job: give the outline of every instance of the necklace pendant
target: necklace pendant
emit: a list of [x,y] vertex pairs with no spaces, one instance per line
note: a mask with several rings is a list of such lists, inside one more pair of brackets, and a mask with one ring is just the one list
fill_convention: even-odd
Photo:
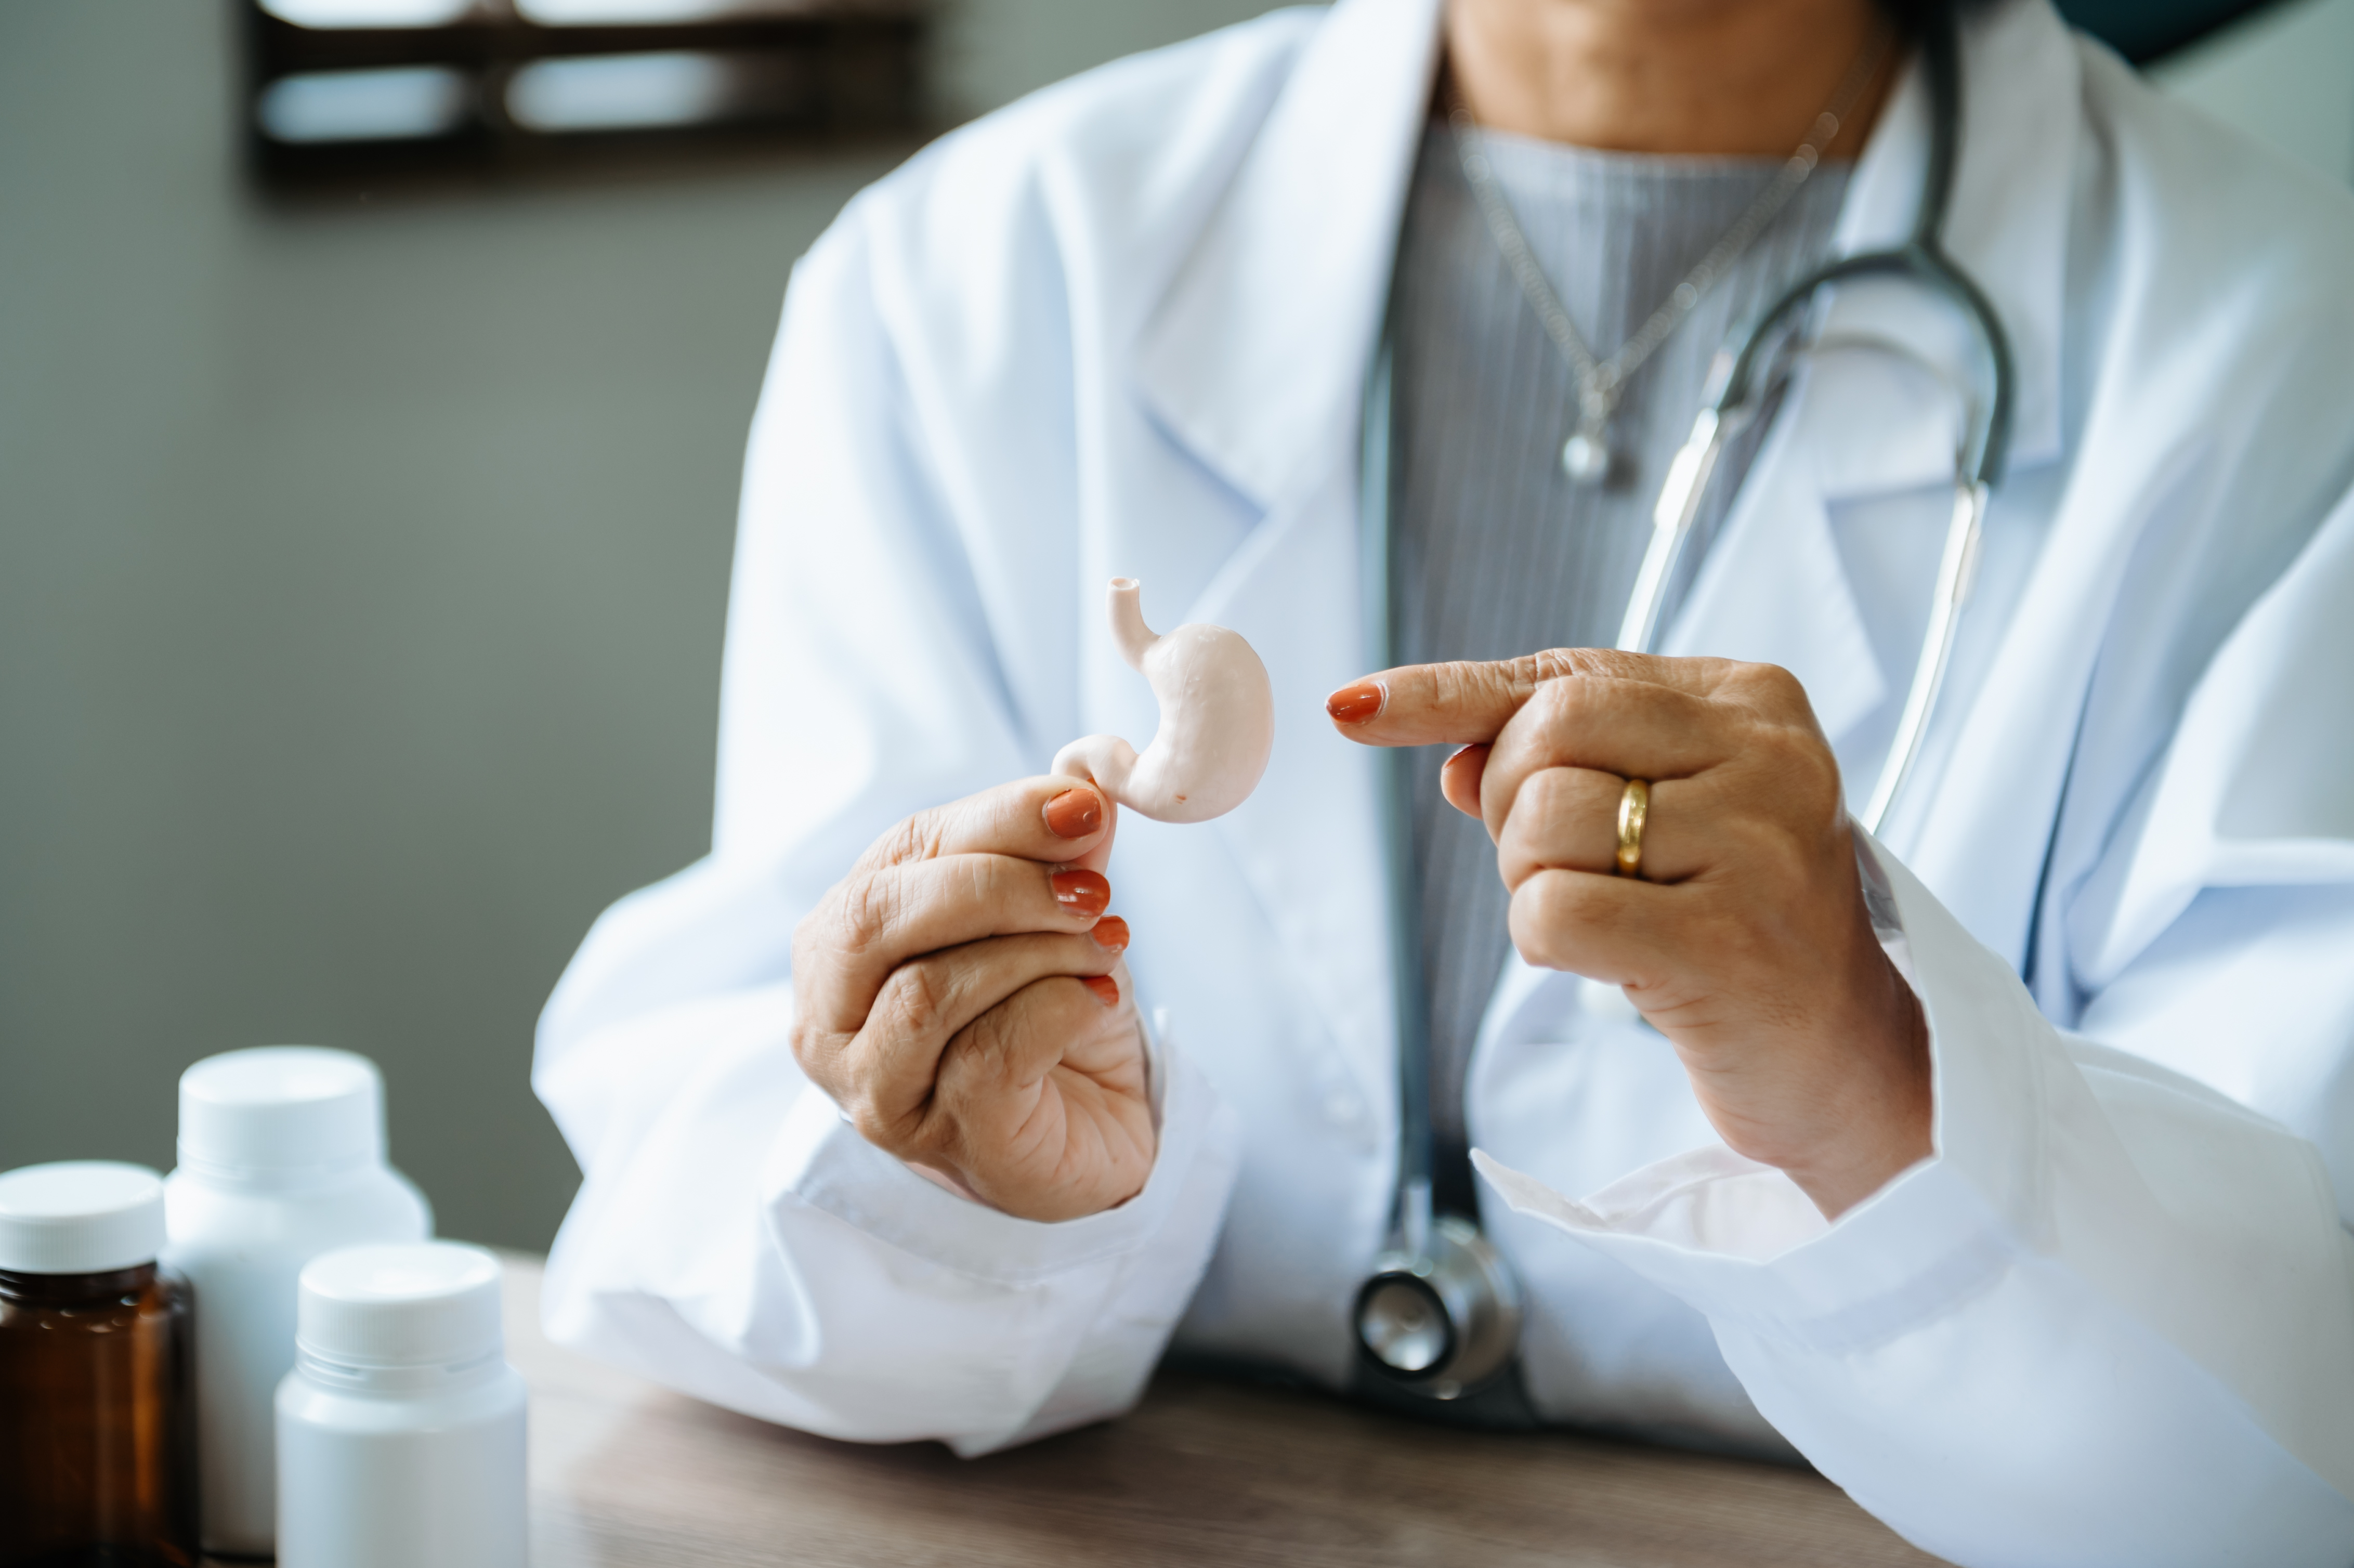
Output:
[[1582,426],[1564,442],[1561,456],[1564,471],[1573,482],[1583,487],[1596,487],[1604,483],[1610,475],[1613,464],[1606,426]]

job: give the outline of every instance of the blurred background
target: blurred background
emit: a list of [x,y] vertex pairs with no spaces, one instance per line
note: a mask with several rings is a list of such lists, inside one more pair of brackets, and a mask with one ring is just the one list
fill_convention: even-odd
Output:
[[[937,130],[1088,65],[1255,14],[1260,0],[947,0],[837,9],[825,23],[716,0],[525,0],[495,27],[455,0],[11,0],[0,8],[0,1167],[86,1156],[171,1166],[176,1074],[199,1055],[253,1043],[329,1043],[370,1054],[387,1074],[394,1160],[428,1190],[444,1234],[544,1248],[578,1172],[526,1083],[535,1015],[572,949],[602,906],[705,851],[717,678],[739,453],[789,268],[846,199]],[[2261,5],[2185,49],[2157,0],[2088,1],[2073,9],[2139,56],[2162,86],[2341,181],[2354,179],[2354,0]],[[332,71],[371,72],[353,91],[318,88]]]

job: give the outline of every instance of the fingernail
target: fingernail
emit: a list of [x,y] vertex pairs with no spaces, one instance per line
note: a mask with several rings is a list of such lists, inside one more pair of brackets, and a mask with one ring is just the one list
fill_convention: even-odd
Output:
[[1120,1000],[1117,982],[1109,977],[1104,976],[1082,977],[1081,982],[1108,1008],[1116,1007]]
[[1099,828],[1103,820],[1102,801],[1092,789],[1073,788],[1053,797],[1044,807],[1044,819],[1051,831],[1060,837],[1071,839],[1086,836]]
[[1346,725],[1361,724],[1379,716],[1385,708],[1390,694],[1384,682],[1368,679],[1340,689],[1327,698],[1327,712],[1335,722]]
[[1111,892],[1108,880],[1100,874],[1087,870],[1061,870],[1053,874],[1050,882],[1055,899],[1067,910],[1092,916],[1101,915],[1108,906]]
[[1130,943],[1130,935],[1127,923],[1119,916],[1106,916],[1098,921],[1089,933],[1097,944],[1115,953],[1122,952]]

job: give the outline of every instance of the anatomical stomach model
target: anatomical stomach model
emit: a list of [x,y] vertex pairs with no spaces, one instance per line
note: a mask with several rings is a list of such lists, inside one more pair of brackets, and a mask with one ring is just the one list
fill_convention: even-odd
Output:
[[1274,724],[1272,690],[1264,664],[1243,636],[1209,624],[1186,624],[1160,636],[1141,618],[1140,581],[1121,577],[1109,584],[1109,614],[1115,638],[1125,660],[1146,677],[1160,705],[1160,727],[1142,754],[1119,736],[1094,735],[1066,745],[1053,760],[1053,774],[1091,780],[1119,805],[1165,822],[1199,822],[1220,816],[1244,802],[1260,779],[1271,753]]

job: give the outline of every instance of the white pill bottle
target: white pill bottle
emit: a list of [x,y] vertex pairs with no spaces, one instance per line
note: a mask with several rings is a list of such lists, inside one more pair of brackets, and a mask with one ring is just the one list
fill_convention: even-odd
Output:
[[447,1243],[351,1247],[316,1258],[301,1274],[297,1363],[278,1390],[278,1568],[523,1568],[526,1561],[526,1390],[504,1357],[498,1262],[482,1249]]
[[194,1289],[199,1480],[203,1541],[208,1552],[265,1556],[275,1549],[274,1395],[294,1361],[297,1278],[305,1264],[327,1250],[360,1243],[420,1241],[431,1234],[430,1210],[417,1188],[387,1165],[382,1081],[375,1064],[352,1053],[314,1047],[278,1046],[235,1051],[200,1060],[180,1078],[178,1165],[164,1182],[168,1243],[162,1261],[186,1277]]

